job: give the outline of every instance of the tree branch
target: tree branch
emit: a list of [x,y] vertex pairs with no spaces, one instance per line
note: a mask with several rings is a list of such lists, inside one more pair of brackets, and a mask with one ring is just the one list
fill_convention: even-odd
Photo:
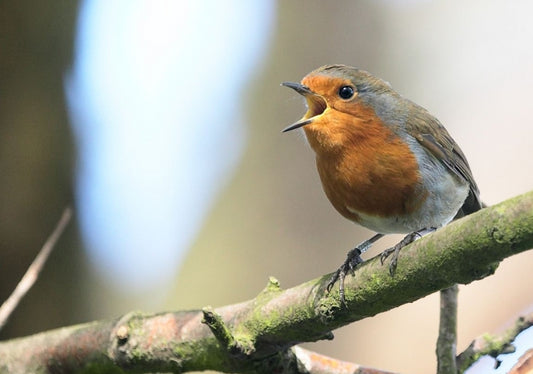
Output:
[[[203,311],[195,311],[146,315],[138,313],[129,314],[119,320],[98,322],[61,329],[0,343],[0,371],[54,373],[74,372],[88,367],[119,368],[128,371],[163,371],[184,372],[196,370],[215,370],[229,372],[262,372],[296,373],[290,347],[300,342],[331,338],[331,330],[415,300],[457,283],[468,283],[492,274],[500,260],[533,247],[533,191],[463,218],[413,243],[402,250],[395,275],[390,277],[387,264],[382,267],[378,258],[367,261],[358,268],[354,277],[347,277],[345,284],[346,307],[341,305],[337,291],[328,294],[325,290],[330,274],[287,290],[282,290],[273,278],[264,290],[253,300],[215,309],[225,327],[217,340],[209,327],[202,323]],[[223,341],[235,342],[245,355],[234,355]]]
[[70,208],[65,208],[60,219],[55,228],[46,241],[36,257],[12,293],[0,308],[0,330],[4,327],[12,313],[26,294],[31,288],[37,279],[49,256],[62,233],[70,220],[72,212]]
[[457,374],[456,359],[457,324],[457,318],[458,286],[456,284],[451,287],[443,290],[440,293],[440,314],[439,331],[436,350],[437,356],[437,374]]

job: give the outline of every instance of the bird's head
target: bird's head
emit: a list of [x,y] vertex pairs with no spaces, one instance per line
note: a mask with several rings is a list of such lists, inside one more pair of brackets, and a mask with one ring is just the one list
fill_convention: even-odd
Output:
[[301,83],[285,82],[281,85],[294,89],[298,93],[305,97],[308,109],[303,118],[281,131],[286,132],[308,125],[321,126],[335,126],[335,119],[339,119],[347,115],[361,119],[368,115],[368,107],[373,107],[375,99],[386,94],[397,95],[391,88],[388,83],[363,70],[344,65],[326,65],[311,72],[302,79]]

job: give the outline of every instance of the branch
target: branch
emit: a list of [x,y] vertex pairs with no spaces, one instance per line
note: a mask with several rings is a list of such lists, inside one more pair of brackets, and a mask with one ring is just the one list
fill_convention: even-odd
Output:
[[457,324],[457,304],[458,286],[456,284],[451,287],[443,290],[440,293],[440,313],[439,332],[436,351],[438,360],[437,371],[438,374],[457,374],[456,359]]
[[70,208],[65,208],[62,215],[55,228],[46,241],[36,257],[12,293],[0,308],[0,330],[4,327],[12,313],[17,306],[34,284],[63,231],[70,220],[72,212]]
[[474,339],[466,350],[457,356],[457,367],[460,373],[465,370],[480,358],[485,355],[489,355],[495,359],[498,367],[499,363],[497,356],[501,354],[512,353],[516,350],[512,343],[516,336],[533,325],[533,312],[517,319],[512,327],[499,336],[496,335],[484,334]]
[[[120,320],[98,322],[61,329],[0,343],[0,371],[54,373],[74,372],[88,367],[120,368],[126,371],[163,371],[184,372],[196,370],[215,370],[229,372],[299,372],[291,366],[291,347],[298,343],[331,338],[331,330],[415,300],[457,283],[468,283],[492,274],[502,259],[533,247],[533,191],[463,218],[413,243],[402,250],[395,275],[391,278],[387,266],[381,266],[379,258],[370,259],[358,268],[354,277],[347,277],[345,284],[346,307],[341,305],[337,291],[327,294],[326,289],[330,274],[287,290],[282,290],[273,278],[266,287],[254,300],[214,309],[219,318],[212,326],[218,329],[217,338],[203,322],[203,311],[195,311],[146,315],[138,313],[126,315]],[[237,355],[228,348],[233,345],[240,347]]]

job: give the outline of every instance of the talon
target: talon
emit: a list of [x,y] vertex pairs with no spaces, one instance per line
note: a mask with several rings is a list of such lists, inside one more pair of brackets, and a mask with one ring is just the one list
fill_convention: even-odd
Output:
[[394,276],[395,271],[397,267],[397,260],[398,259],[394,258],[390,260],[392,261],[391,262],[389,266],[389,272],[390,276]]
[[398,243],[394,246],[382,252],[380,256],[381,265],[383,265],[386,259],[392,254],[392,257],[390,261],[389,270],[389,275],[393,276],[397,267],[397,263],[399,255],[400,250],[404,247],[413,242],[418,238],[423,237],[422,232],[430,232],[435,230],[431,228],[429,229],[425,229],[411,233],[406,236]]
[[389,248],[383,251],[380,256],[381,265],[383,265],[386,260],[390,255],[396,251],[396,246]]
[[327,293],[330,293],[331,291],[331,290],[338,279],[339,279],[340,269],[338,269],[332,276],[328,282],[326,289]]
[[329,281],[326,287],[327,292],[329,293],[333,287],[336,281],[339,280],[339,294],[342,304],[347,305],[345,300],[344,283],[345,278],[347,273],[355,274],[355,271],[358,265],[363,262],[362,258],[360,256],[361,251],[357,247],[352,250],[348,252],[346,260],[332,276]]
[[341,271],[339,279],[339,295],[341,303],[346,306],[345,296],[344,287],[344,282],[345,276],[344,272]]
[[344,286],[344,282],[347,272],[353,272],[356,266],[352,264],[352,259],[348,258],[331,277],[326,287],[326,292],[330,293],[335,283],[339,280],[339,296],[342,304],[346,306]]
[[389,254],[388,255],[387,251],[385,251],[381,253],[380,258],[381,265],[383,265]]
[[347,306],[345,299],[344,284],[344,280],[348,271],[354,276],[356,268],[359,264],[363,263],[363,259],[361,258],[361,254],[370,248],[373,243],[378,240],[385,235],[378,233],[371,238],[365,241],[347,253],[347,257],[345,261],[339,268],[331,277],[326,286],[326,290],[329,294],[337,280],[339,280],[339,294],[341,301],[343,305]]
[[402,242],[401,242],[390,248],[382,252],[381,256],[380,257],[381,265],[383,265],[385,261],[388,257],[392,255],[389,266],[389,273],[392,277],[394,274],[397,266],[397,262],[401,248],[403,247]]

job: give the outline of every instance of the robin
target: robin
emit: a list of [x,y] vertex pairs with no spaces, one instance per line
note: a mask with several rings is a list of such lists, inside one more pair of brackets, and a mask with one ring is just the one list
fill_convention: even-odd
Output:
[[396,267],[399,250],[423,235],[445,225],[454,219],[481,209],[482,204],[479,198],[479,191],[465,156],[459,147],[439,121],[425,109],[400,95],[386,82],[363,70],[343,65],[326,65],[313,71],[303,78],[301,83],[285,82],[281,84],[293,89],[307,100],[307,111],[301,120],[284,129],[283,133],[302,127],[307,139],[316,156],[316,163],[324,191],[331,203],[342,216],[375,232],[375,235],[348,252],[346,260],[332,276],[327,286],[328,293],[338,279],[340,297],[344,303],[344,280],[347,273],[353,272],[357,265],[363,262],[360,255],[387,233],[409,233],[402,241],[381,253],[381,263],[392,254],[389,270],[392,276]]

